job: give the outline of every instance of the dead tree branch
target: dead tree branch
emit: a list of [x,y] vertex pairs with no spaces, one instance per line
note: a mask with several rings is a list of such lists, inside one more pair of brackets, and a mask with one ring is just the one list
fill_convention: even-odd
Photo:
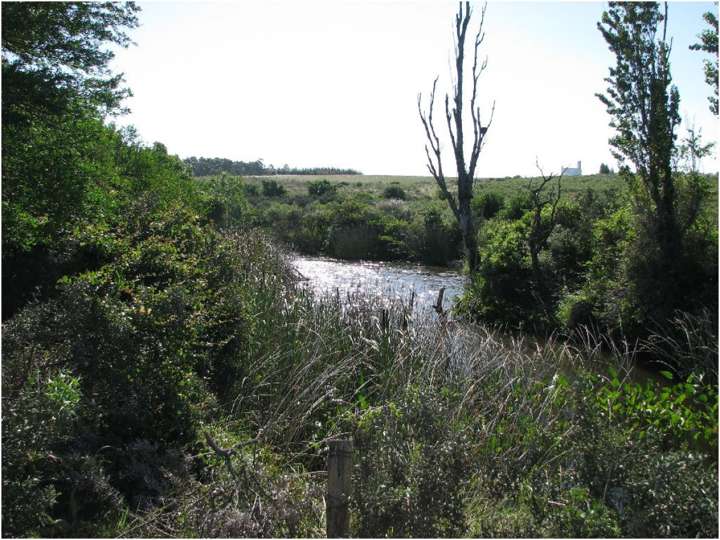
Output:
[[472,215],[470,203],[473,195],[473,187],[478,159],[484,144],[486,135],[493,120],[495,107],[494,101],[488,123],[483,127],[480,108],[477,104],[479,78],[487,66],[487,57],[479,62],[479,51],[485,37],[483,30],[486,10],[486,4],[482,9],[479,27],[473,43],[473,62],[471,76],[471,95],[469,105],[473,131],[473,140],[468,160],[466,159],[463,117],[464,100],[464,78],[465,44],[472,11],[469,2],[460,2],[454,25],[455,49],[454,83],[452,97],[446,93],[444,102],[445,110],[445,118],[456,167],[458,183],[456,198],[449,192],[442,166],[440,141],[433,122],[435,95],[438,78],[434,80],[427,112],[422,109],[422,95],[418,94],[418,110],[428,142],[425,147],[427,159],[427,166],[454,214],[460,227],[468,259],[469,268],[472,273],[477,269],[479,262],[477,250],[476,230]]

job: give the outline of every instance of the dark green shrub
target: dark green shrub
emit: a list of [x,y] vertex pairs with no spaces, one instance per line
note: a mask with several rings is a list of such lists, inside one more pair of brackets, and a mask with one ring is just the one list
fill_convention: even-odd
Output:
[[519,220],[526,212],[532,208],[532,204],[528,193],[523,191],[523,192],[515,194],[507,200],[498,215],[500,218],[508,220]]
[[275,180],[266,180],[262,179],[262,195],[266,197],[280,197],[285,195],[286,191],[285,187],[280,184]]
[[258,186],[256,184],[252,183],[246,183],[243,187],[245,194],[249,197],[257,197],[259,194]]
[[485,238],[480,249],[480,266],[459,302],[458,308],[463,314],[495,324],[499,324],[540,329],[548,324],[546,312],[536,290],[527,245],[528,226],[523,222],[491,221],[484,230]]
[[335,195],[337,191],[337,185],[333,184],[325,179],[309,182],[307,186],[308,190],[308,193],[311,197],[329,199]]
[[377,231],[370,223],[379,216],[368,204],[357,198],[343,200],[336,203],[331,203],[332,219],[332,224],[328,234],[328,249],[333,256],[340,258],[353,259],[372,258],[377,240]]
[[597,328],[597,321],[594,313],[594,305],[591,300],[586,299],[580,292],[573,294],[567,294],[563,296],[558,305],[557,319],[563,328],[572,331],[587,328],[593,329]]
[[[572,381],[557,373],[548,384],[526,385],[502,401],[502,414],[495,422],[490,436],[479,455],[481,459],[468,508],[471,534],[480,536],[533,537],[656,537],[660,536],[713,537],[717,534],[717,467],[714,446],[705,455],[688,449],[688,435],[708,427],[716,432],[717,394],[712,388],[696,386],[692,391],[681,384],[669,389],[651,384],[639,385],[620,380],[616,371],[609,369],[609,379],[577,370]],[[712,395],[708,406],[702,401]]]
[[213,224],[220,228],[226,228],[230,226],[236,227],[244,225],[250,222],[251,210],[246,198],[245,184],[240,177],[229,177],[224,174],[219,177],[209,178],[198,183],[200,191],[204,193],[207,199],[205,203],[206,208],[205,213]]
[[424,263],[434,265],[447,265],[450,261],[459,259],[462,253],[460,245],[460,233],[455,221],[449,222],[443,218],[441,211],[435,208],[432,208],[425,213],[423,220],[422,239],[419,248],[420,255]]
[[329,232],[333,217],[331,211],[324,205],[313,205],[302,216],[301,226],[293,238],[293,243],[301,252],[311,254],[316,254],[326,250],[329,242]]
[[378,238],[376,231],[368,225],[359,224],[357,225],[336,225],[331,228],[328,237],[328,245],[332,256],[343,259],[357,260],[358,259],[372,259],[376,249],[375,249]]
[[[550,260],[554,273],[563,283],[555,284],[570,290],[574,290],[580,287],[583,281],[587,264],[592,256],[592,219],[580,205],[569,201],[561,201],[556,210],[556,225],[547,242]],[[547,220],[547,210],[543,217]]]
[[399,186],[390,185],[386,187],[383,191],[383,197],[387,199],[397,199],[406,200],[406,194],[404,190]]
[[475,195],[472,200],[472,208],[474,213],[479,217],[486,219],[491,219],[497,215],[504,206],[504,196],[491,192],[482,192]]
[[[165,469],[183,477],[189,473],[172,450],[197,439],[199,426],[219,414],[219,402],[234,399],[246,373],[248,359],[263,353],[263,333],[272,327],[258,322],[280,312],[281,294],[289,283],[285,264],[260,236],[250,234],[222,236],[198,224],[199,217],[186,207],[154,214],[140,201],[116,239],[111,261],[94,271],[62,280],[56,299],[22,309],[3,329],[3,431],[17,433],[17,447],[3,444],[3,491],[17,493],[3,498],[4,526],[18,534],[91,536],[129,507],[133,511],[155,505],[171,483]],[[30,488],[37,494],[31,500],[23,495]]]
[[[626,269],[627,262],[622,255],[634,239],[630,208],[624,207],[603,218],[596,220],[592,226],[592,256],[586,263],[584,281],[580,291],[572,292],[560,302],[561,310],[560,319],[569,324],[591,321],[598,324],[598,330],[603,333],[609,333],[613,338],[622,339],[621,329],[625,336],[637,336],[641,327],[640,318],[632,292],[632,285],[628,280]],[[578,318],[571,317],[572,307],[576,300],[581,301],[583,305],[576,314],[583,316]]]
[[55,467],[49,456],[54,446],[75,434],[78,404],[76,397],[65,399],[54,398],[50,391],[53,381],[62,381],[77,396],[79,381],[64,371],[42,375],[37,369],[33,369],[31,360],[23,373],[13,372],[3,361],[3,393],[4,397],[2,430],[3,536],[26,536],[43,535],[52,521],[52,510],[59,497],[58,491],[49,481],[52,477]]

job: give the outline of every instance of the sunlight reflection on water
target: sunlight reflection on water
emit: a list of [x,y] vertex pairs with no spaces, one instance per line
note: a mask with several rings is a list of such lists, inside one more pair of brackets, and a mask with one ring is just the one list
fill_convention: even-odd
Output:
[[297,271],[307,280],[307,284],[318,294],[332,293],[338,290],[343,297],[348,293],[360,292],[408,302],[414,289],[415,293],[414,306],[422,311],[431,310],[441,287],[445,287],[443,307],[447,310],[452,306],[456,297],[462,293],[465,279],[460,273],[443,268],[436,268],[405,263],[393,263],[358,261],[342,261],[328,258],[296,257],[292,262]]

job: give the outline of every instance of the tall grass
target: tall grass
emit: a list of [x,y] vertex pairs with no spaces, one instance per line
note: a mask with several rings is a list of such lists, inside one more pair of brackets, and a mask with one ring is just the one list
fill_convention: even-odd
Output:
[[[606,415],[606,407],[612,408],[603,389],[632,387],[635,347],[625,344],[612,346],[588,332],[584,339],[573,343],[554,339],[539,343],[481,326],[423,317],[399,299],[388,300],[356,292],[345,297],[330,293],[316,299],[306,291],[296,291],[284,324],[276,326],[263,354],[254,364],[256,394],[240,393],[233,414],[251,415],[255,432],[290,463],[302,464],[305,471],[322,470],[325,442],[330,438],[354,436],[357,446],[353,528],[360,536],[533,535],[569,536],[711,533],[716,532],[716,475],[698,451],[663,433],[637,438],[638,426],[621,415]],[[655,521],[642,515],[656,515],[671,495],[677,508]]]

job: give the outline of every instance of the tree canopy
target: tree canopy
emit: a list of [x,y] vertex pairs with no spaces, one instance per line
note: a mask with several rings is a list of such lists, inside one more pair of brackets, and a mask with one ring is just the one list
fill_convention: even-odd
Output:
[[127,47],[131,42],[125,30],[137,27],[139,7],[133,2],[122,3],[114,2],[95,3],[91,2],[8,2],[2,4],[2,55],[3,77],[12,76],[17,72],[32,75],[32,80],[39,82],[44,80],[55,89],[71,89],[95,104],[111,112],[130,91],[121,87],[122,74],[112,74],[107,66],[115,55],[108,45]]
[[690,50],[697,50],[706,52],[712,54],[712,59],[704,61],[705,82],[713,88],[714,96],[709,96],[710,108],[712,113],[718,115],[718,20],[716,15],[711,12],[705,12],[703,18],[710,27],[704,30],[699,36],[700,42],[690,46]]

